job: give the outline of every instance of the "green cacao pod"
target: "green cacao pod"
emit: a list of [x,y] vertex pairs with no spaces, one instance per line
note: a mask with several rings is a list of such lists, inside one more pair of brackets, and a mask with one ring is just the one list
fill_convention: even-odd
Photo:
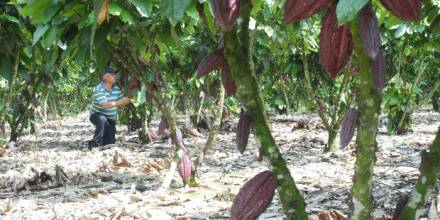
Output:
[[284,22],[289,23],[306,19],[312,16],[321,10],[325,5],[329,4],[332,0],[287,0],[285,6],[285,11]]
[[340,137],[340,148],[344,148],[349,144],[353,137],[356,129],[359,113],[357,109],[353,108],[349,108],[346,113],[344,119],[342,123]]
[[380,0],[383,6],[395,16],[403,20],[416,22],[419,20],[421,12],[422,2],[421,0]]
[[247,146],[250,132],[250,128],[252,121],[252,119],[248,112],[243,107],[241,110],[240,116],[237,127],[236,134],[236,140],[237,148],[241,154],[243,154]]
[[235,82],[232,77],[229,66],[228,64],[227,64],[223,66],[221,73],[222,83],[225,89],[225,91],[228,96],[231,96],[235,94],[236,92],[236,86]]
[[199,78],[204,76],[216,69],[222,68],[226,63],[227,62],[225,58],[223,53],[223,49],[217,49],[212,53],[204,57],[200,63],[197,69],[197,77]]
[[376,15],[369,3],[359,12],[360,26],[360,34],[362,42],[363,47],[366,52],[371,59],[375,59],[378,54],[380,50],[381,45],[380,32]]
[[270,171],[263,171],[254,177],[244,184],[235,198],[231,210],[231,218],[234,220],[253,220],[258,218],[267,208],[271,204],[278,182],[276,177],[274,173]]
[[324,16],[320,35],[320,48],[319,53],[321,62],[324,67],[326,71],[331,77],[335,78],[346,65],[352,53],[353,47],[352,40],[352,36],[348,24],[339,27],[336,14],[336,3],[329,8],[329,9],[326,15]]
[[212,4],[214,12],[215,20],[216,24],[221,27],[226,31],[230,31],[235,23],[239,15],[240,9],[240,1],[238,0],[212,0]]

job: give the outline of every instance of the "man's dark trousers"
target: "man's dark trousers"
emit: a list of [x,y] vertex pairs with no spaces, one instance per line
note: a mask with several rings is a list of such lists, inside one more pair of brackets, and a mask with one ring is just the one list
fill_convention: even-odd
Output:
[[114,144],[115,142],[115,136],[116,130],[115,125],[115,121],[107,118],[104,114],[100,113],[94,113],[90,116],[90,120],[95,126],[96,127],[95,132],[93,139],[94,142],[98,145],[103,144],[101,145]]

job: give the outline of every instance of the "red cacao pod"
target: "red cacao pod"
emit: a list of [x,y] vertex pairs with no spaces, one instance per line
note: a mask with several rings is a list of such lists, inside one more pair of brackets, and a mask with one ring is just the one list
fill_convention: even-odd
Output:
[[251,220],[256,219],[265,211],[272,201],[276,188],[278,184],[277,178],[273,172],[269,171],[263,171],[254,177],[244,184],[235,198],[231,210],[231,218],[234,220]]
[[419,20],[421,12],[422,2],[421,0],[380,0],[383,6],[395,16],[403,20],[416,22]]
[[360,35],[362,42],[363,47],[366,52],[371,59],[375,59],[378,54],[380,50],[381,44],[380,32],[376,15],[369,3],[360,11],[359,17],[360,21]]
[[232,77],[229,66],[228,64],[227,64],[223,66],[221,73],[222,83],[226,93],[229,96],[233,96],[236,92],[236,86],[235,82]]
[[138,90],[139,88],[140,90],[141,84],[140,80],[136,77],[132,77],[129,83],[128,94],[131,97],[134,91]]
[[153,83],[154,84],[150,84],[147,89],[146,94],[146,100],[148,104],[152,105],[153,97],[153,93],[156,89],[157,91],[157,86]]
[[238,0],[213,0],[212,2],[216,24],[223,28],[226,31],[230,31],[235,23],[239,15],[240,9],[240,1]]
[[227,62],[225,58],[223,53],[223,49],[217,49],[212,53],[204,57],[200,63],[197,69],[197,77],[199,78],[204,76],[216,69],[222,68],[226,63]]
[[284,22],[289,23],[309,18],[321,10],[325,5],[329,4],[332,0],[287,0],[285,6],[285,11]]
[[358,110],[353,108],[349,108],[346,113],[346,114],[342,123],[340,137],[340,148],[344,148],[349,144],[353,137],[356,129],[359,114]]
[[192,162],[188,155],[183,151],[180,151],[180,158],[177,166],[179,174],[184,181],[185,182],[187,178],[191,176],[192,164]]
[[373,79],[374,85],[377,91],[380,93],[385,86],[385,75],[387,68],[386,60],[384,56],[382,51],[379,51],[379,53],[376,57],[376,58],[372,60],[372,69]]
[[246,110],[242,108],[241,111],[240,116],[237,127],[236,134],[236,140],[237,148],[242,155],[247,146],[250,132],[250,128],[252,121],[252,119],[249,114]]
[[323,64],[324,68],[331,77],[335,78],[346,65],[352,53],[353,48],[352,41],[352,36],[348,24],[339,27],[336,14],[336,3],[329,8],[329,9],[323,20],[322,25],[320,36],[320,48],[319,52],[321,63]]
[[158,134],[161,135],[164,133],[165,129],[168,129],[169,127],[168,122],[165,116],[163,115],[161,118],[161,120],[159,124]]

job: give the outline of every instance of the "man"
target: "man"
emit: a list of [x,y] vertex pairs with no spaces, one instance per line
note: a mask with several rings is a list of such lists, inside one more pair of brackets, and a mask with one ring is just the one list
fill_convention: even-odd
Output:
[[104,73],[101,77],[101,81],[96,87],[94,91],[92,107],[91,111],[90,120],[96,127],[93,139],[87,143],[90,150],[94,147],[98,147],[100,145],[115,144],[115,136],[116,130],[115,126],[117,117],[117,108],[126,105],[130,103],[131,99],[127,97],[123,97],[122,93],[119,87],[115,83],[116,71],[110,67],[106,67]]

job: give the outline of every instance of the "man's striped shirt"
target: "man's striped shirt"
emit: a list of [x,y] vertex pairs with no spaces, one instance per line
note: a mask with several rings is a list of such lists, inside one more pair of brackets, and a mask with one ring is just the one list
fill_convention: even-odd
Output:
[[92,107],[91,112],[91,114],[98,112],[104,114],[108,118],[112,120],[116,120],[117,116],[117,108],[115,107],[108,109],[103,109],[102,104],[110,102],[115,102],[122,98],[123,97],[122,93],[120,89],[117,85],[113,84],[111,92],[107,90],[105,86],[102,81],[96,86],[96,87],[94,91]]

